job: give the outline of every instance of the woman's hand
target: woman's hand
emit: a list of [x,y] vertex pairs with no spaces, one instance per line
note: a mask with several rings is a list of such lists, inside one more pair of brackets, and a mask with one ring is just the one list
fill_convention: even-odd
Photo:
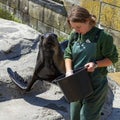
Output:
[[108,58],[104,58],[104,59],[98,61],[97,60],[95,64],[95,62],[90,62],[84,65],[85,67],[85,69],[86,67],[88,72],[93,72],[97,66],[100,67],[106,67],[112,65],[112,61]]
[[70,70],[66,72],[65,76],[67,77],[72,75],[73,74],[73,70]]
[[90,62],[84,65],[86,66],[83,67],[87,68],[87,71],[90,72],[94,72],[95,68],[97,68],[97,64],[94,63],[94,62]]

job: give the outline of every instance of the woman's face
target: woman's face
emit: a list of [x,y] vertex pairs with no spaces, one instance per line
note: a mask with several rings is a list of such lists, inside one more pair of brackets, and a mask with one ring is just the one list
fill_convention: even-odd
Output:
[[90,32],[91,27],[89,23],[89,21],[84,22],[86,23],[75,22],[71,22],[70,20],[70,24],[73,29],[77,32],[83,35],[87,33],[89,30]]

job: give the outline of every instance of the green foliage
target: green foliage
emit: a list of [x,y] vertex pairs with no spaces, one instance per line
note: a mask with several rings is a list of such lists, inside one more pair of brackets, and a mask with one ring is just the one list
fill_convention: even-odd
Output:
[[61,42],[65,40],[66,38],[64,36],[60,36],[59,38],[58,36],[58,41]]
[[15,16],[11,14],[7,11],[0,9],[0,18],[6,19],[9,20],[13,20],[13,21],[21,23],[21,21],[14,17]]

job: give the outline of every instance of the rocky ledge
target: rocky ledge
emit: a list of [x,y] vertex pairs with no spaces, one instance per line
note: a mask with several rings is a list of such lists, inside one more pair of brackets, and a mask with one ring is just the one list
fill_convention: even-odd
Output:
[[[16,71],[26,80],[31,80],[34,69],[37,56],[38,48],[40,33],[26,25],[25,25],[11,21],[0,19],[0,25],[1,23],[0,30],[0,120],[10,120],[8,119],[17,120],[69,120],[69,104],[65,99],[59,87],[50,83],[43,81],[37,81],[34,85],[31,91],[27,93],[18,88],[10,79],[7,73],[7,67],[9,67],[14,68],[12,69]],[[108,76],[109,86],[109,90],[107,98],[104,106],[103,109],[101,120],[119,120],[120,112],[120,88],[118,84],[113,80],[109,77]]]

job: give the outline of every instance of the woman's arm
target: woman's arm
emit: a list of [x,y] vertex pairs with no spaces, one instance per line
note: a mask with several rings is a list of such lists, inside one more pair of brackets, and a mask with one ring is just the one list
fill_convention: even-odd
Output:
[[72,60],[68,58],[66,58],[65,61],[65,66],[66,72],[66,76],[72,75],[73,74],[72,65]]
[[85,67],[86,67],[88,72],[93,72],[95,70],[96,66],[97,63],[97,67],[106,67],[112,65],[112,61],[108,58],[105,58],[105,59],[97,61],[96,60],[96,65],[94,62],[90,62],[86,64],[85,63]]
[[96,61],[96,62],[99,68],[100,67],[106,67],[112,65],[112,61],[108,58],[105,58],[105,59],[98,61]]
[[65,64],[66,72],[68,72],[68,71],[72,70],[72,60],[68,58],[65,59]]

